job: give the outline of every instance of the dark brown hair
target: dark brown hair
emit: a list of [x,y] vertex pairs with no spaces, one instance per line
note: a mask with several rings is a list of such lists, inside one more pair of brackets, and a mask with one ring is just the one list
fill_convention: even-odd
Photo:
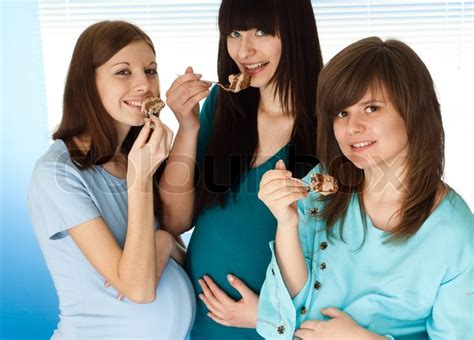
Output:
[[444,134],[440,109],[432,78],[423,62],[411,48],[402,42],[395,40],[384,41],[377,37],[370,37],[351,44],[336,55],[324,68],[320,74],[317,95],[318,120],[317,147],[322,167],[331,175],[339,179],[340,189],[337,194],[321,199],[327,202],[322,216],[326,221],[326,230],[333,236],[332,228],[340,218],[340,237],[342,235],[345,213],[353,193],[361,193],[364,180],[364,173],[354,165],[342,154],[334,134],[333,123],[337,113],[357,103],[368,90],[379,90],[383,87],[391,102],[405,121],[408,138],[408,153],[406,173],[404,184],[408,191],[404,196],[402,206],[397,213],[400,221],[390,233],[390,237],[387,241],[399,242],[407,239],[415,233],[430,214],[434,206],[441,183],[444,166]]
[[[63,112],[62,119],[58,128],[53,135],[54,140],[59,139],[63,140],[67,146],[72,159],[81,170],[89,169],[94,165],[104,164],[112,159],[118,146],[117,135],[113,118],[108,114],[101,101],[96,85],[95,70],[106,62],[123,48],[132,43],[138,41],[145,41],[155,54],[154,45],[148,35],[135,25],[122,21],[102,21],[89,26],[80,36],[77,41],[72,56],[66,80],[63,101]],[[122,153],[127,156],[142,127],[132,127],[122,145]],[[85,156],[75,144],[72,137],[86,136],[90,138],[90,148]],[[157,178],[161,172],[161,168],[155,175],[155,183],[154,187],[155,197],[158,197],[156,188]],[[159,210],[157,203],[158,199],[155,199],[155,215]]]
[[[316,91],[318,74],[322,67],[322,58],[314,14],[310,0],[222,0],[219,12],[219,26],[220,34],[218,58],[218,78],[221,83],[227,83],[228,75],[240,72],[236,64],[229,55],[227,48],[227,37],[232,30],[242,30],[259,29],[268,34],[277,35],[281,40],[282,49],[280,61],[273,78],[275,82],[275,94],[279,97],[284,113],[295,116],[295,121],[290,142],[291,147],[288,167],[296,176],[303,177],[318,161],[316,157]],[[211,137],[206,154],[212,156],[213,165],[201,169],[197,191],[196,215],[205,207],[218,203],[224,206],[232,186],[239,182],[243,174],[251,167],[258,144],[257,116],[260,94],[258,88],[250,88],[236,94],[220,91],[217,96],[217,102]],[[220,191],[208,185],[212,183],[219,183]],[[236,157],[240,158],[237,163],[231,159]],[[304,162],[297,161],[304,158]]]

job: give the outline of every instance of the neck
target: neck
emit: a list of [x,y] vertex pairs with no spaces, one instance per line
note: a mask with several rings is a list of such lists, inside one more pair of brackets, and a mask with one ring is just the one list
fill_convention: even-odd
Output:
[[408,191],[405,182],[406,175],[405,166],[392,167],[380,168],[370,168],[364,170],[364,180],[363,191],[364,197],[369,197],[381,202],[401,202],[404,196]]
[[274,95],[274,85],[270,85],[260,89],[260,99],[259,106],[258,111],[259,109],[259,114],[263,114],[269,118],[280,118],[285,115],[280,99],[278,95]]

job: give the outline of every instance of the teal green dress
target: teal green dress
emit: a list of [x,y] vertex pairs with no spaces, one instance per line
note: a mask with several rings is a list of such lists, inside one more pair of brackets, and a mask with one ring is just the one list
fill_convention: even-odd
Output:
[[[230,273],[238,277],[255,292],[259,295],[265,276],[266,269],[271,259],[271,254],[268,243],[275,238],[276,220],[268,209],[257,197],[260,180],[265,172],[275,167],[275,163],[280,159],[287,160],[289,147],[285,146],[265,163],[255,168],[249,169],[231,195],[224,208],[219,205],[206,209],[200,214],[195,222],[195,228],[190,240],[185,268],[191,278],[196,294],[203,292],[197,280],[207,273],[232,299],[240,299],[241,295],[228,283],[226,275]],[[196,317],[190,339],[261,339],[255,329],[246,329],[221,326],[207,316],[208,310],[199,298],[197,302]],[[198,143],[198,163],[201,159],[210,138],[217,94],[217,88],[213,88],[201,111],[201,125]]]

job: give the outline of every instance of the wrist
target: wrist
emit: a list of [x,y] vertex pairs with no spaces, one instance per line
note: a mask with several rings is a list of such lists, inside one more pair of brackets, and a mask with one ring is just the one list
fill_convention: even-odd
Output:
[[277,219],[277,227],[278,229],[287,230],[292,230],[296,229],[298,225],[299,219],[298,215],[294,216],[293,216],[285,218]]
[[153,191],[153,176],[130,176],[130,179],[127,175],[127,186],[129,191],[138,193],[143,194],[151,194]]
[[200,124],[199,122],[195,124],[179,124],[177,133],[182,134],[180,135],[185,135],[193,137],[197,137],[198,134],[200,129]]

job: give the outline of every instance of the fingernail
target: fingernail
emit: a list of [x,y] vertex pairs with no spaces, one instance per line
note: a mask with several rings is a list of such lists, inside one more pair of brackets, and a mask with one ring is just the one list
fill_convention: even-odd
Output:
[[203,299],[203,298],[202,294],[199,294],[198,296],[202,301]]
[[292,173],[290,171],[286,171],[285,174],[285,176],[290,177],[292,176]]
[[235,279],[234,278],[231,274],[228,274],[227,277],[230,282],[233,283]]
[[108,282],[105,282],[104,285],[104,287],[108,288],[110,285]]
[[195,74],[197,78],[197,79],[201,79],[202,78],[202,74]]

